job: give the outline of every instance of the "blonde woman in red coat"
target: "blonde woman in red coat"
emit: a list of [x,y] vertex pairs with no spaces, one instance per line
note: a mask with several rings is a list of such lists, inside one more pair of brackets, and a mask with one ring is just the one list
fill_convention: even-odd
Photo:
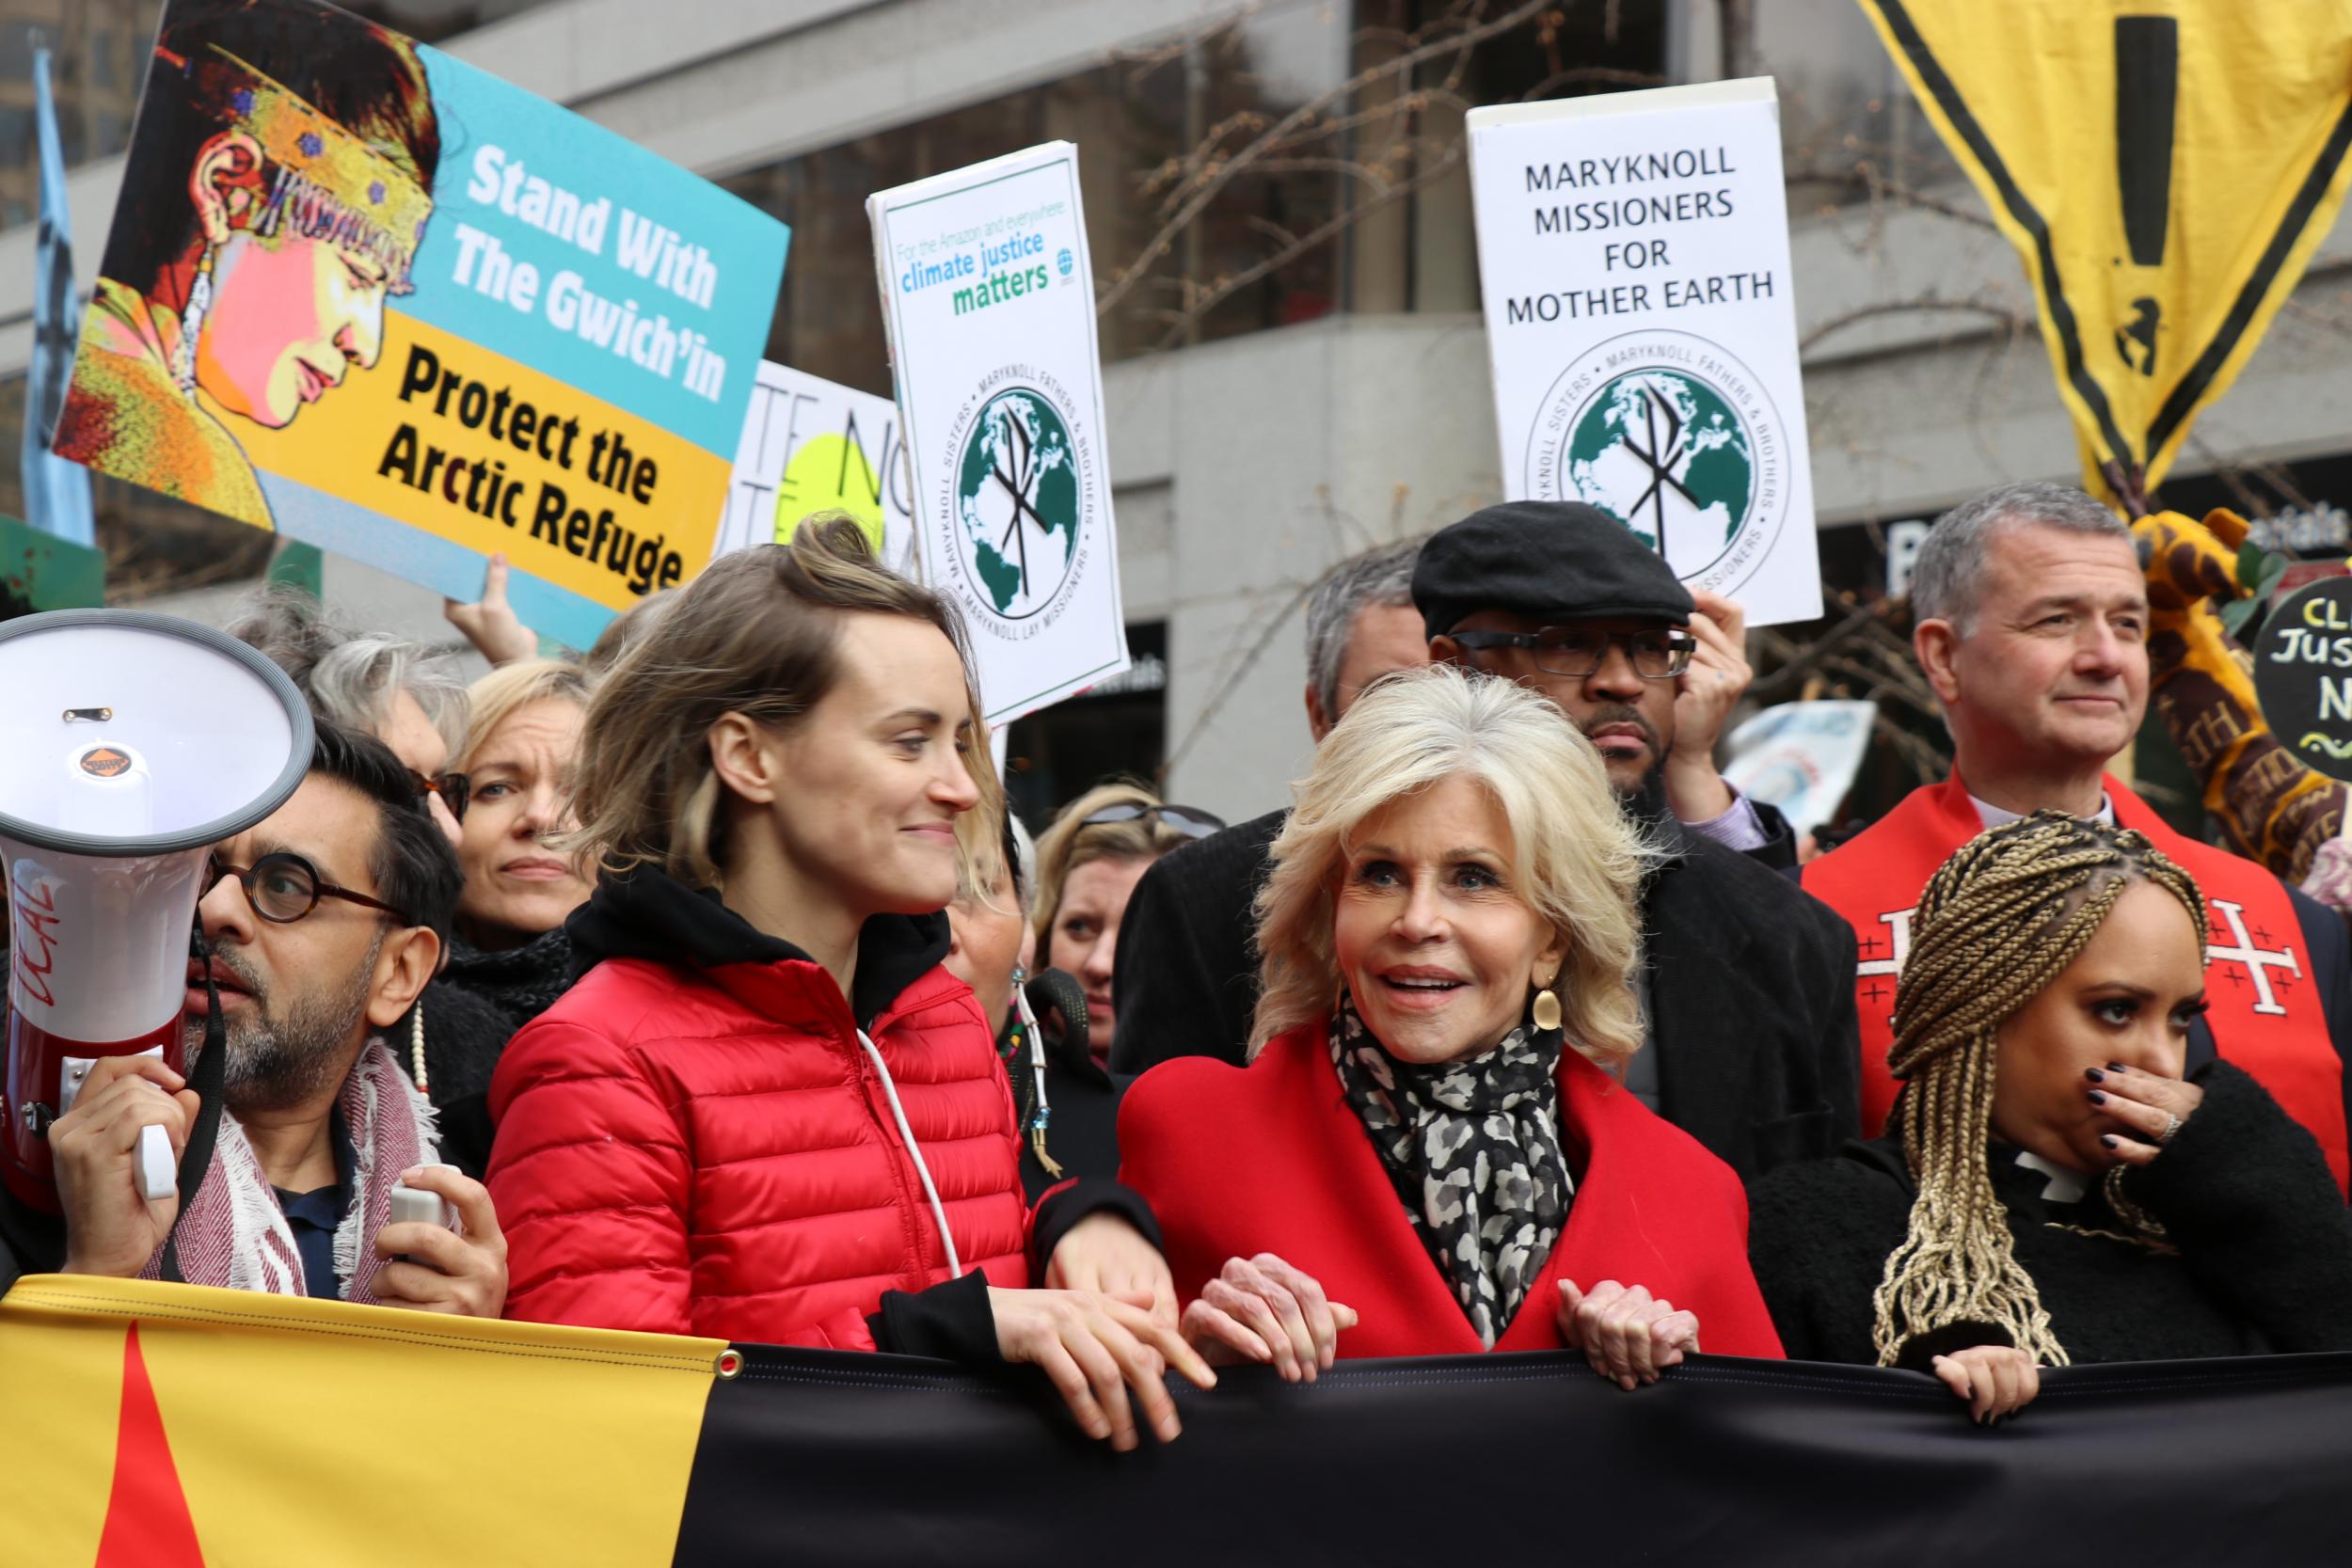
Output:
[[1153,1202],[1185,1307],[1184,1330],[1215,1359],[1273,1364],[1288,1378],[1311,1378],[1338,1355],[1391,1356],[1569,1348],[1629,1389],[1698,1350],[1776,1358],[1782,1351],[1747,1261],[1745,1196],[1733,1170],[1622,1086],[1618,1069],[1642,1043],[1635,897],[1648,851],[1613,802],[1598,754],[1555,706],[1516,685],[1442,666],[1385,677],[1324,741],[1274,852],[1275,868],[1258,902],[1264,983],[1248,1067],[1190,1057],[1153,1068],[1129,1092],[1120,1122],[1123,1179]]
[[1074,1183],[1025,1207],[1012,1106],[990,1027],[967,986],[943,970],[957,869],[956,820],[995,784],[974,748],[974,711],[956,620],[937,597],[879,567],[855,523],[811,519],[789,546],[761,546],[716,562],[609,673],[586,717],[575,798],[585,841],[604,868],[596,893],[568,927],[585,975],[510,1043],[491,1085],[497,1135],[487,1179],[508,1229],[511,1317],[586,1325],[1037,1364],[1089,1433],[1132,1448],[1139,1418],[1166,1440],[1178,1427],[1163,1374],[1172,1365],[1205,1386],[1214,1376],[1177,1333],[1173,1291],[1149,1211],[1115,1182]]

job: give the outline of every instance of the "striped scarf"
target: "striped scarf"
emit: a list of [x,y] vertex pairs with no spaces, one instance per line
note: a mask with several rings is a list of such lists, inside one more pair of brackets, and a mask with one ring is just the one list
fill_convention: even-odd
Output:
[[[389,1221],[389,1193],[405,1170],[437,1159],[433,1107],[414,1088],[380,1038],[371,1037],[342,1086],[337,1102],[355,1147],[353,1202],[334,1235],[334,1256],[341,1300],[374,1305],[373,1281],[383,1260],[373,1251],[373,1239]],[[223,1115],[211,1163],[177,1226],[181,1273],[188,1283],[294,1296],[307,1294],[299,1251],[266,1175],[233,1116]],[[162,1248],[148,1262],[141,1277],[161,1278]]]

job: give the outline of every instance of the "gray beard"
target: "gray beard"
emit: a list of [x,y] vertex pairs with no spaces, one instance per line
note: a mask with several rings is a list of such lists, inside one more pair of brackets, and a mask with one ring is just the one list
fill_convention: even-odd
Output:
[[[226,1019],[223,1100],[227,1109],[237,1115],[287,1111],[312,1101],[332,1090],[349,1070],[351,1048],[361,1022],[382,938],[380,934],[340,993],[321,988],[291,999],[280,1008],[268,992],[254,989],[249,1017]],[[191,1048],[201,1044],[202,1025],[190,1024]],[[249,987],[256,977],[224,958]]]

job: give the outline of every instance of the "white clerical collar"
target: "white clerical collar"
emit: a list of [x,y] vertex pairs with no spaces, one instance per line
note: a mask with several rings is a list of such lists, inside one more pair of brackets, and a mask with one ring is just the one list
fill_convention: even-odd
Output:
[[[1979,816],[1983,829],[1990,830],[2021,819],[2022,814],[2011,812],[1978,798],[1972,794],[1968,797]],[[2112,800],[2103,791],[2101,809],[2092,819],[2104,825],[2114,826],[2115,817]]]
[[2017,1165],[2041,1174],[2047,1178],[2042,1196],[2045,1201],[2070,1205],[2081,1201],[2088,1190],[2088,1180],[2079,1173],[2060,1167],[2030,1152],[2021,1150],[2016,1159]]

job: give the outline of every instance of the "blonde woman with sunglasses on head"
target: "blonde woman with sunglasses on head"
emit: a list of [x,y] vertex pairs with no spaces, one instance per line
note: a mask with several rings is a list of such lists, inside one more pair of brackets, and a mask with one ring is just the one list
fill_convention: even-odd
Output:
[[1042,966],[1061,970],[1080,980],[1085,991],[1089,1049],[1098,1068],[1107,1061],[1116,1020],[1113,976],[1120,929],[1127,903],[1141,877],[1163,854],[1224,829],[1222,819],[1196,808],[1162,802],[1152,791],[1139,784],[1115,782],[1099,784],[1067,804],[1038,841],[1039,897],[1034,921]]

